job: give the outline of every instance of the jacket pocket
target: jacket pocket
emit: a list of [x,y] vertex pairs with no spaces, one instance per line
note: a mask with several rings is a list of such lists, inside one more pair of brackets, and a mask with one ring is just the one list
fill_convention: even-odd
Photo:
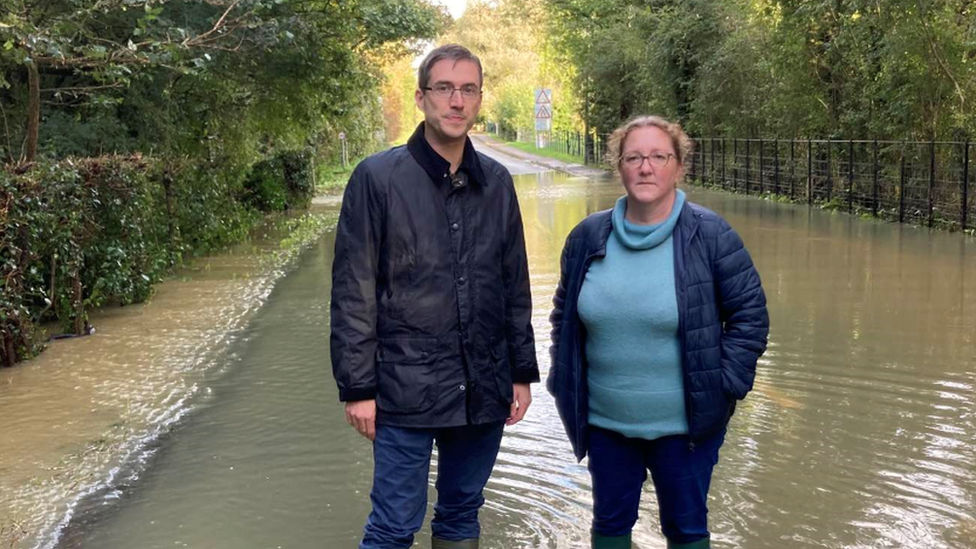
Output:
[[495,381],[499,396],[502,401],[510,405],[514,400],[511,368],[509,359],[506,338],[491,337],[489,344],[491,360],[494,373]]
[[378,392],[377,390],[377,407],[385,412],[406,414],[424,412],[433,407],[437,397],[437,383],[434,356],[437,342],[436,338],[379,338],[376,355]]

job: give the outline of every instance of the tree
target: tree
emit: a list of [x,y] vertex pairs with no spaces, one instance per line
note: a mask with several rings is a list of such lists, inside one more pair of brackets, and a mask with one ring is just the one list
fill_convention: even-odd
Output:
[[800,0],[652,0],[547,0],[556,39],[573,65],[577,92],[587,98],[589,123],[608,130],[636,113],[653,112],[677,118],[696,134],[730,133],[741,136],[962,139],[976,131],[972,102],[976,89],[976,8],[970,0],[831,0],[823,3]]
[[[332,107],[333,113],[341,115],[342,107],[331,102],[340,90],[359,92],[376,84],[375,69],[370,66],[371,54],[403,55],[417,46],[417,41],[435,36],[447,16],[425,0],[352,0],[341,2],[325,0],[48,0],[9,0],[13,5],[0,21],[1,65],[6,71],[20,66],[27,76],[0,79],[11,100],[26,96],[24,112],[27,120],[21,161],[33,161],[38,151],[42,96],[54,96],[61,108],[122,102],[137,81],[142,83],[142,92],[165,97],[185,83],[223,86],[212,79],[230,77],[237,92],[234,104],[261,102],[263,113],[273,113],[288,105],[263,93],[269,89],[293,98],[298,89],[311,99],[297,101],[303,107]],[[297,125],[322,117],[305,115],[289,117]],[[14,160],[12,146],[6,146],[8,160]],[[286,81],[292,86],[274,85]],[[7,143],[11,142],[8,124]]]
[[555,128],[560,130],[578,127],[577,104],[570,85],[570,65],[561,62],[546,38],[549,21],[549,15],[542,0],[474,0],[469,2],[465,13],[441,39],[442,43],[455,42],[466,46],[479,56],[485,69],[485,97],[482,110],[484,116],[499,123],[502,128],[513,133],[520,131],[530,133],[534,128],[533,90],[542,87],[554,89]]

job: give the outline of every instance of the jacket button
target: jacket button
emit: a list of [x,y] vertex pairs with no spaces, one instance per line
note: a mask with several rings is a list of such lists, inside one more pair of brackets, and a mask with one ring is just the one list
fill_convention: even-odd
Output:
[[455,231],[456,231],[460,228],[459,227],[458,223],[454,223],[451,225],[451,229]]
[[458,283],[459,285],[463,285],[465,282],[465,277],[461,276],[458,279]]
[[460,392],[461,391],[465,391],[466,390],[466,386],[463,384],[462,383],[459,387]]

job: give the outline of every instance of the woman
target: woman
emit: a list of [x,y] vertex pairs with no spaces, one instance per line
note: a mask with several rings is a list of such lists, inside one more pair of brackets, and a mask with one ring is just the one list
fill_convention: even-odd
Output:
[[712,472],[737,400],[744,398],[752,386],[758,357],[765,351],[769,321],[760,278],[739,236],[719,215],[686,200],[684,192],[676,188],[693,144],[679,126],[657,117],[643,115],[615,130],[609,142],[608,158],[620,176],[626,195],[618,199],[613,209],[588,216],[569,234],[562,254],[561,275],[552,313],[552,363],[547,382],[578,460],[589,454],[594,504],[592,547],[596,549],[631,549],[631,530],[636,522],[642,486],[650,469],[659,504],[661,527],[670,548],[709,548],[706,499]]

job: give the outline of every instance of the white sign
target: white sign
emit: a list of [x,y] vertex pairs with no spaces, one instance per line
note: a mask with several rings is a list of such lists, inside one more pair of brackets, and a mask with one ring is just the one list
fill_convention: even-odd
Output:
[[346,139],[346,135],[345,132],[340,132],[339,134],[339,138],[340,140],[344,140]]
[[546,132],[551,131],[552,109],[552,89],[539,88],[535,90],[535,104],[534,108],[535,118],[535,128],[537,132]]

